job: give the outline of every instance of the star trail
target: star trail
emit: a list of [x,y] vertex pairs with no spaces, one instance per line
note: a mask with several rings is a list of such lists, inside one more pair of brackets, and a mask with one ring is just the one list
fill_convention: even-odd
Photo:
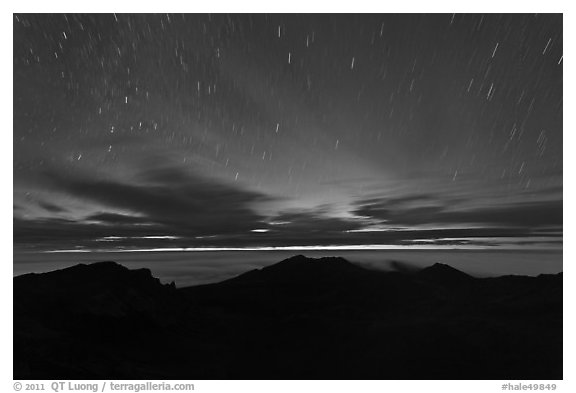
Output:
[[211,14],[156,15],[138,14],[14,14],[14,251],[186,249],[419,247],[562,248],[562,158],[563,59],[562,14],[335,14]]

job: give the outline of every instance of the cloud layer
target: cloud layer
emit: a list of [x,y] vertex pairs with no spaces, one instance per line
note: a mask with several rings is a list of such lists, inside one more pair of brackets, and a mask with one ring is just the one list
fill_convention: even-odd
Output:
[[563,201],[549,197],[557,190],[542,194],[543,200],[490,203],[460,196],[452,199],[431,193],[377,198],[373,197],[355,200],[346,215],[338,215],[328,206],[304,210],[300,209],[279,210],[264,212],[263,205],[282,202],[282,199],[199,175],[175,165],[153,165],[135,175],[130,183],[103,179],[83,177],[80,173],[61,174],[54,170],[41,173],[41,183],[53,193],[72,198],[92,207],[91,213],[83,216],[69,216],[66,206],[58,205],[55,200],[37,202],[48,216],[27,217],[19,206],[14,207],[14,241],[16,246],[47,250],[70,249],[132,249],[147,248],[328,246],[339,245],[404,245],[495,246],[498,238],[505,239],[508,245],[533,244],[561,244]]

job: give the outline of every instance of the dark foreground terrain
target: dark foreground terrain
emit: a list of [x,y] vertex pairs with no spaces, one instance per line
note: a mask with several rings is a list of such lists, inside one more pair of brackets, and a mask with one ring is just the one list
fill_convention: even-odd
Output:
[[494,278],[474,278],[446,265],[436,264],[421,271],[387,272],[367,270],[340,258],[311,259],[298,256],[220,283],[179,289],[159,282],[147,269],[130,270],[113,262],[82,265],[44,274],[28,274],[14,278],[14,379],[508,379],[562,379],[562,274],[533,277],[509,276]]

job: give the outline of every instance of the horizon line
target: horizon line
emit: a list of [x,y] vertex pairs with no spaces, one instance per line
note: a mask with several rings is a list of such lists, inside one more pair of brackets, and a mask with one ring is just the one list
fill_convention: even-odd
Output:
[[493,250],[511,251],[516,250],[528,250],[533,251],[537,250],[548,251],[562,251],[564,248],[522,247],[504,247],[496,245],[492,246],[468,245],[391,245],[369,244],[367,245],[341,245],[319,246],[273,246],[251,247],[183,247],[161,248],[135,249],[72,249],[52,250],[38,251],[41,253],[115,253],[144,252],[214,252],[237,251],[351,251],[374,250],[466,250],[472,251]]

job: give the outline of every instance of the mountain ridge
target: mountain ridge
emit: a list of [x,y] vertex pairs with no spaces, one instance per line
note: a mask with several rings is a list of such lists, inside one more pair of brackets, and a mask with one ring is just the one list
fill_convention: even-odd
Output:
[[113,262],[79,265],[53,272],[14,277],[14,378],[19,379],[140,379],[534,379],[557,379],[562,377],[562,274],[522,277],[475,278],[446,265],[436,264],[416,272],[386,272],[367,269],[338,257],[314,259],[297,256],[222,282],[182,288],[162,283],[147,269],[132,270]]

